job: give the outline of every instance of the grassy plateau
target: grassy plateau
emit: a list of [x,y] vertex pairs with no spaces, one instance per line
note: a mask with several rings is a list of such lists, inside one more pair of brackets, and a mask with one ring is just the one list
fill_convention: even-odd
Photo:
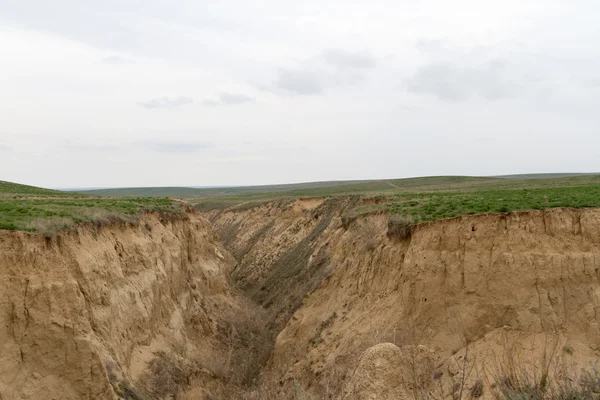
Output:
[[173,213],[180,213],[179,202],[165,198],[119,198],[93,197],[76,193],[63,192],[0,181],[0,229],[39,232],[47,235],[51,235],[58,230],[72,228],[77,222],[106,222],[118,220],[122,221],[135,222],[141,212],[150,211],[163,211]]
[[587,175],[565,176],[545,175],[541,178],[531,178],[532,174],[521,178],[513,176],[492,178],[466,177],[433,177],[341,184],[334,186],[285,191],[214,197],[192,200],[201,211],[208,211],[218,209],[237,209],[258,206],[272,200],[291,200],[304,197],[325,197],[341,195],[358,195],[364,200],[349,215],[354,216],[375,212],[385,212],[409,217],[413,222],[431,221],[445,218],[489,212],[505,212],[523,210],[545,209],[555,207],[600,207],[600,175]]
[[182,203],[194,205],[199,211],[252,208],[273,201],[292,201],[299,198],[345,196],[359,196],[361,200],[356,208],[349,211],[349,217],[375,212],[384,212],[409,218],[413,222],[429,221],[458,216],[489,212],[502,212],[560,207],[600,207],[600,175],[564,174],[547,174],[543,175],[518,175],[498,177],[477,177],[453,176],[365,181],[323,182],[285,185],[201,189],[189,188],[131,188],[98,190],[83,192],[64,192],[0,181],[0,229],[21,230],[51,234],[57,230],[73,227],[76,222],[122,220],[134,222],[142,211],[161,211],[180,213]]

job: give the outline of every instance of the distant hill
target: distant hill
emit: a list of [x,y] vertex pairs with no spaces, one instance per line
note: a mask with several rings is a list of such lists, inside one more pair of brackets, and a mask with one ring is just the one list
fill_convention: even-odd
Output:
[[536,179],[562,178],[570,177],[585,176],[590,176],[597,175],[600,173],[540,173],[536,174],[519,174],[509,175],[495,176],[496,178],[511,179],[515,180]]
[[221,187],[204,188],[192,187],[155,187],[121,188],[86,190],[78,190],[77,192],[95,196],[124,197],[169,197],[205,199],[215,197],[250,196],[259,196],[268,194],[272,196],[323,196],[372,192],[398,192],[420,190],[424,191],[462,189],[475,186],[509,185],[518,181],[535,180],[540,185],[553,183],[552,179],[587,177],[594,176],[593,174],[575,173],[555,173],[551,174],[528,174],[485,177],[455,176],[442,176],[379,180],[329,181],[253,186]]
[[10,182],[4,181],[0,181],[0,195],[16,195],[39,196],[47,196],[74,197],[72,196],[81,197],[83,194],[78,194],[49,189],[26,185]]
[[169,212],[175,215],[181,213],[181,201],[165,197],[185,198],[185,207],[192,205],[201,211],[252,208],[275,200],[287,203],[299,198],[353,195],[355,200],[362,199],[351,211],[353,216],[375,212],[383,212],[402,215],[416,222],[433,220],[485,212],[542,209],[557,207],[600,207],[600,175],[578,174],[529,174],[520,176],[497,177],[443,176],[382,180],[358,181],[318,182],[294,184],[220,188],[165,187],[108,189],[92,190],[75,193],[48,189],[0,181],[0,229],[34,231],[50,235],[59,230],[73,228],[77,222],[88,221],[104,222],[114,220],[135,222],[142,212],[153,211]]
[[243,196],[248,197],[262,197],[266,195],[273,197],[283,196],[287,197],[300,196],[326,196],[344,194],[371,193],[387,193],[412,191],[461,190],[474,187],[487,186],[497,186],[501,187],[519,185],[519,181],[528,181],[527,185],[539,186],[571,183],[576,184],[587,182],[593,183],[598,175],[589,173],[541,173],[539,174],[524,174],[487,177],[453,176],[441,176],[380,180],[327,181],[319,182],[249,186],[221,187],[141,187],[125,188],[73,189],[66,191],[47,189],[4,181],[0,181],[0,195],[20,195],[59,196],[81,196],[85,195],[107,197],[169,197],[195,199],[200,199]]
[[446,176],[444,177],[431,177],[384,180],[330,181],[254,186],[225,187],[211,188],[174,187],[157,187],[121,188],[77,191],[81,193],[97,196],[126,197],[165,197],[202,198],[268,194],[272,195],[307,196],[323,196],[339,194],[348,194],[378,191],[393,191],[398,189],[445,185],[468,184],[499,181],[497,178],[491,178],[456,176]]
[[291,184],[262,185],[254,186],[209,187],[211,188],[195,187],[154,187],[120,188],[85,190],[74,190],[77,192],[91,195],[121,197],[168,197],[199,198],[261,193],[265,193],[294,190],[311,189],[315,188],[336,186],[344,184],[356,183],[362,181],[331,181],[327,182],[315,182]]

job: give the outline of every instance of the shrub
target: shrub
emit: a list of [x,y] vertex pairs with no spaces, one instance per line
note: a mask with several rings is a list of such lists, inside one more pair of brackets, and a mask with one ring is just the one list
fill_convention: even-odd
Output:
[[351,224],[356,218],[356,216],[352,215],[351,215],[348,213],[344,213],[341,218],[341,222],[344,229],[344,230],[348,230]]
[[544,348],[544,353],[538,365],[525,365],[518,353],[515,357],[514,351],[509,352],[505,363],[494,371],[493,376],[495,381],[494,392],[495,397],[500,400],[597,400],[600,392],[600,375],[597,364],[577,375],[560,357],[557,350],[558,342]]
[[62,230],[66,230],[73,229],[75,226],[73,220],[63,217],[52,217],[54,218],[42,219],[42,218],[34,220],[28,225],[28,227],[43,235],[47,237],[51,237],[57,232]]
[[398,215],[391,215],[388,222],[387,237],[390,239],[395,239],[402,240],[408,238],[412,235],[413,229],[413,220],[409,217]]
[[571,355],[575,354],[574,353],[574,348],[570,345],[566,345],[563,347],[563,351],[568,354]]
[[145,378],[145,384],[147,392],[154,398],[176,397],[180,389],[189,385],[190,378],[196,373],[195,368],[191,365],[187,365],[181,361],[174,358],[161,351],[162,352],[155,353],[156,357],[150,363],[150,373]]
[[483,382],[481,379],[477,379],[471,389],[471,398],[476,399],[482,397],[483,393],[484,385],[483,387]]

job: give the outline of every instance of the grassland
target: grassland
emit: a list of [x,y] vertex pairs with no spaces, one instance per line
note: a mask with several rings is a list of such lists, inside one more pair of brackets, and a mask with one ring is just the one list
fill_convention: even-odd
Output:
[[[427,221],[486,212],[502,212],[560,207],[600,207],[600,175],[586,175],[560,174],[534,178],[530,175],[505,177],[467,177],[457,176],[368,181],[308,183],[304,184],[241,188],[187,189],[178,193],[201,211],[232,209],[246,209],[262,205],[270,201],[292,201],[298,198],[344,196],[357,196],[362,199],[356,208],[349,211],[349,217],[374,212],[383,212],[410,217],[415,222]],[[104,197],[56,191],[0,181],[0,229],[36,231],[51,234],[57,230],[72,227],[75,223],[85,221],[136,220],[141,212],[158,210],[180,214],[181,202],[163,197]],[[164,195],[164,188],[142,188],[138,193]],[[114,192],[98,191],[105,194]]]
[[252,186],[215,188],[166,187],[103,189],[77,192],[84,194],[96,196],[119,197],[171,197],[191,199],[198,201],[208,201],[215,198],[218,203],[228,199],[234,201],[246,201],[254,199],[309,197],[316,197],[357,194],[361,195],[378,193],[385,194],[391,194],[401,192],[413,192],[437,190],[458,190],[476,188],[525,188],[553,186],[565,186],[580,185],[586,183],[600,183],[599,175],[565,174],[536,174],[532,175],[516,175],[497,177],[444,176],[401,179],[358,181],[317,182],[282,185]]
[[58,230],[72,228],[76,223],[90,221],[101,223],[118,220],[123,221],[135,222],[142,211],[163,211],[171,213],[181,213],[178,202],[163,198],[121,198],[117,199],[93,197],[80,194],[57,191],[0,181],[0,229],[39,232],[47,235],[51,235]]
[[360,181],[338,181],[334,182],[316,182],[292,184],[252,186],[203,188],[181,187],[149,187],[82,190],[78,191],[79,193],[98,196],[123,197],[167,197],[190,198],[201,198],[244,195],[260,195],[295,190],[313,189],[327,187],[335,187]]
[[0,181],[0,197],[26,196],[31,197],[31,196],[50,197],[66,197],[77,198],[84,197],[84,195],[78,193],[64,192],[55,190],[39,188],[39,187],[24,185],[11,182]]
[[197,207],[203,211],[218,209],[236,209],[254,207],[270,200],[290,200],[303,197],[317,197],[341,195],[359,195],[364,201],[349,213],[353,216],[375,212],[385,212],[407,216],[418,222],[488,212],[502,212],[560,207],[600,207],[600,175],[563,176],[532,179],[457,177],[434,177],[384,181],[386,185],[382,186],[380,181],[365,183],[339,185],[335,187],[314,188],[281,192],[227,196],[196,200]]
[[522,210],[543,209],[557,207],[572,207],[576,208],[593,207],[600,207],[600,185],[588,185],[575,187],[524,189],[490,190],[484,190],[465,192],[451,192],[404,194],[395,195],[385,199],[386,203],[380,207],[391,213],[409,216],[416,222],[427,221],[459,216],[489,212],[504,212]]

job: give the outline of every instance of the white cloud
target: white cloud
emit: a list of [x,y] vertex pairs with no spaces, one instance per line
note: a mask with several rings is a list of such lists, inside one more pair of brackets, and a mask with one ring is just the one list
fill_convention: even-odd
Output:
[[113,55],[113,56],[104,57],[101,61],[105,64],[120,65],[129,64],[131,61],[123,57],[117,55]]
[[195,152],[208,149],[213,146],[209,143],[190,141],[180,141],[158,140],[152,140],[150,141],[144,141],[136,143],[135,145],[155,151],[163,153],[186,153]]
[[254,98],[243,94],[231,93],[223,92],[225,93],[221,93],[217,96],[217,100],[210,99],[203,102],[204,105],[211,106],[238,105],[241,104],[254,102],[255,100]]
[[454,101],[463,101],[474,95],[478,95],[488,100],[499,100],[518,96],[523,90],[524,83],[512,75],[508,67],[501,62],[490,62],[478,67],[457,67],[448,63],[436,63],[419,68],[413,76],[407,80],[406,87],[410,92],[431,94],[443,100]]
[[178,96],[173,98],[166,97],[162,97],[156,98],[143,102],[138,102],[139,105],[147,109],[160,109],[177,108],[181,106],[193,103],[193,99],[189,97],[182,96]]
[[366,71],[375,67],[376,63],[375,57],[366,51],[356,52],[339,49],[328,49],[318,55],[296,63],[293,67],[278,68],[277,77],[271,84],[260,84],[258,88],[278,94],[305,95],[315,95],[324,93],[326,89],[363,82],[366,78]]
[[[600,62],[598,19],[600,8],[595,2],[549,0],[542,6],[535,0],[509,0],[493,3],[470,0],[405,2],[386,0],[375,2],[320,1],[286,2],[267,0],[260,10],[241,0],[211,2],[147,0],[142,9],[133,3],[114,0],[95,2],[24,0],[0,6],[0,113],[1,171],[11,171],[4,179],[53,187],[110,186],[261,184],[280,182],[451,174],[502,174],[511,172],[596,170],[600,92],[597,85]],[[73,168],[100,164],[102,168]]]

